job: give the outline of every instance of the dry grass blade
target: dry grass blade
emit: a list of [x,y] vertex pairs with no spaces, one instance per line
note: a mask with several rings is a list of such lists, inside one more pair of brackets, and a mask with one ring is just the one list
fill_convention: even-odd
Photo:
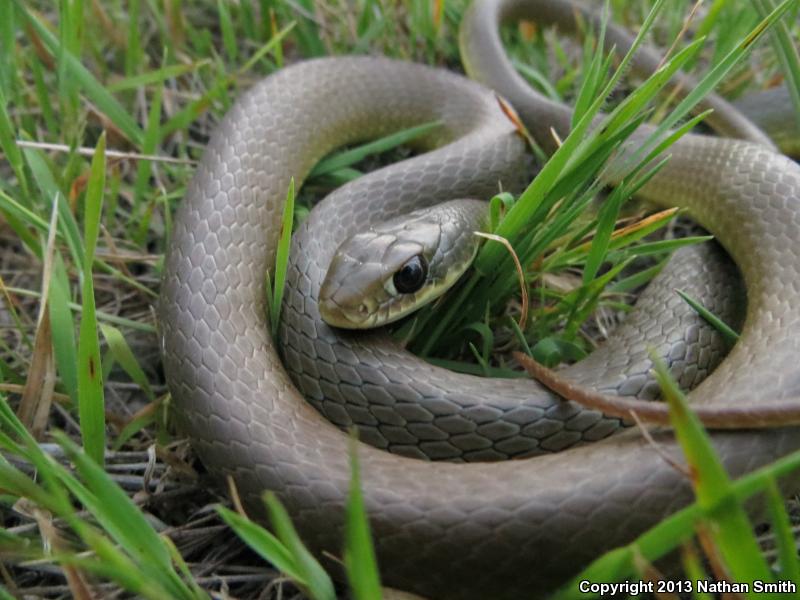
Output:
[[[53,522],[52,515],[42,509],[34,507],[32,510],[32,515],[39,527],[42,538],[54,553],[60,553],[66,549],[66,546]],[[96,597],[92,592],[81,570],[74,565],[64,564],[63,568],[72,597],[78,600],[94,600]]]
[[529,297],[523,268],[518,256],[510,242],[504,237],[493,234],[475,231],[474,235],[487,239],[498,242],[504,245],[510,254],[514,262],[519,280],[521,303],[521,312],[518,324],[520,330],[525,330],[527,323],[529,308]]
[[46,429],[55,385],[55,364],[53,356],[52,336],[48,306],[49,290],[53,269],[58,212],[58,199],[54,198],[44,260],[42,280],[42,294],[32,357],[18,412],[19,417],[37,439],[41,437]]
[[[653,225],[671,219],[679,213],[680,209],[676,208],[670,208],[649,215],[632,223],[623,226],[613,232],[611,236],[611,240],[617,240],[625,236],[642,231],[649,231]],[[591,239],[576,246],[573,250],[578,251],[587,251],[591,246]]]
[[[6,392],[14,394],[22,394],[24,390],[24,385],[9,383],[0,383],[0,392]],[[60,404],[65,404],[71,401],[69,395],[57,392],[53,392],[53,399]]]
[[635,411],[630,411],[630,415],[636,424],[642,436],[647,442],[665,462],[672,468],[688,479],[691,477],[691,474],[686,466],[673,459],[653,437],[645,424],[641,420]]
[[226,479],[229,495],[233,506],[237,513],[246,519],[250,519],[249,518],[243,504],[233,477],[229,475]]
[[[37,330],[34,345],[34,351],[19,409],[19,417],[29,428],[33,436],[38,440],[43,437],[47,427],[55,384],[55,367],[52,350],[52,333],[49,312],[45,312]],[[47,301],[43,301],[43,306],[46,310]]]
[[[564,378],[555,371],[539,363],[531,357],[519,352],[514,352],[514,356],[532,377],[563,398],[600,411],[607,415],[627,419],[634,413],[642,422],[667,426],[672,424],[669,407],[664,403],[641,400],[635,397],[606,395],[573,383]],[[740,405],[702,405],[693,407],[692,412],[705,427],[712,429],[732,429],[777,428],[800,424],[800,399],[789,399],[763,403],[756,406]]]
[[[109,158],[131,160],[141,160],[165,163],[195,166],[198,162],[193,160],[173,157],[120,151],[121,150],[107,149],[105,155]],[[90,147],[82,147],[72,148],[64,144],[22,140],[19,139],[14,141],[20,147],[67,153],[74,152],[82,156],[91,157],[94,155],[95,149]]]

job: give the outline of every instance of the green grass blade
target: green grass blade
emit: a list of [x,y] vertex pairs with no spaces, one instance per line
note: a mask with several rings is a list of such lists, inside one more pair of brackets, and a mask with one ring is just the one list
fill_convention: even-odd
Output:
[[282,49],[281,44],[283,41],[294,28],[297,23],[291,22],[280,30],[272,35],[269,40],[256,51],[252,55],[242,67],[238,70],[238,74],[242,75],[253,69],[256,64],[264,58],[267,54],[272,53],[276,56],[276,62],[280,65],[281,61],[280,57],[282,53]]
[[295,197],[295,187],[294,178],[292,177],[289,184],[286,201],[284,206],[281,227],[276,255],[275,274],[272,280],[273,289],[270,304],[270,325],[273,336],[277,335],[288,264],[289,251],[291,244],[291,236],[293,224]]
[[610,285],[606,290],[611,293],[626,293],[634,290],[647,283],[661,271],[669,258],[667,257],[655,265],[649,268],[617,281]]
[[43,219],[38,215],[32,212],[6,193],[0,190],[0,210],[8,223],[28,249],[36,256],[40,258],[43,256],[42,252],[42,248],[37,238],[30,233],[28,227],[35,227],[45,232],[48,226],[47,221]]
[[83,307],[80,325],[78,352],[78,378],[79,416],[83,443],[88,455],[100,464],[104,462],[105,436],[105,423],[103,387],[92,272],[104,192],[106,163],[105,156],[105,135],[103,134],[98,142],[91,166],[90,175],[85,197],[84,234],[84,253],[82,280],[82,299]]
[[225,79],[220,79],[215,82],[213,86],[208,90],[199,98],[191,102],[173,115],[161,127],[161,133],[164,138],[178,131],[184,131],[188,129],[195,120],[208,110],[208,107],[218,101],[226,92],[229,85],[229,81]]
[[135,557],[141,557],[148,553],[148,558],[167,568],[171,564],[169,555],[158,536],[146,520],[141,512],[121,488],[117,486],[99,464],[80,449],[63,433],[55,432],[56,439],[76,467],[83,484],[79,482],[66,472],[62,476],[66,485],[111,536]]
[[42,112],[42,116],[46,126],[46,130],[54,134],[59,131],[60,127],[55,114],[55,110],[45,78],[41,61],[37,58],[32,58],[31,63],[32,71],[37,100]]
[[128,5],[128,29],[127,42],[125,54],[125,74],[129,76],[134,75],[143,61],[143,53],[141,43],[140,26],[140,12],[141,0],[129,0]]
[[601,209],[595,234],[584,266],[583,279],[584,285],[590,283],[596,276],[606,257],[609,246],[622,203],[626,200],[627,196],[623,194],[623,187],[616,189],[604,203]]
[[151,426],[157,429],[156,433],[161,434],[159,428],[161,424],[158,419],[158,412],[162,405],[161,400],[156,400],[144,408],[148,410],[138,411],[135,417],[127,421],[119,432],[115,437],[111,445],[112,451],[119,451],[126,445],[133,436]]
[[478,364],[480,368],[480,375],[484,377],[489,377],[489,365],[487,360],[478,350],[472,342],[468,342],[468,346],[475,360]]
[[77,2],[60,2],[58,26],[59,34],[57,47],[51,51],[56,59],[56,68],[58,87],[58,95],[61,102],[62,112],[66,119],[62,129],[69,134],[71,128],[76,122],[79,104],[78,86],[74,78],[69,76],[69,65],[67,61],[70,56],[80,56],[80,38],[77,30],[82,21],[82,15],[78,16],[78,12],[83,13],[81,0]]
[[[15,438],[19,440],[23,446],[29,449],[33,449],[33,453],[43,457],[43,453],[29,431],[9,406],[5,396],[0,395],[0,430],[4,430],[12,432]],[[24,452],[22,448],[14,442],[10,442],[10,437],[5,446],[11,453],[24,456],[33,462],[29,453]]]
[[220,27],[224,48],[229,60],[233,63],[237,62],[238,52],[236,36],[230,13],[228,2],[224,0],[217,0],[217,7]]
[[[24,155],[28,165],[33,175],[35,182],[41,193],[41,198],[46,199],[57,198],[58,202],[59,217],[58,221],[59,227],[58,234],[60,240],[64,240],[67,244],[72,258],[78,269],[82,269],[82,244],[78,227],[72,212],[61,188],[56,182],[54,170],[40,151],[30,148],[25,148]],[[29,223],[39,227],[40,220],[34,220],[29,218]],[[31,202],[30,211],[40,210]]]
[[569,360],[579,360],[587,356],[580,348],[570,342],[549,336],[538,341],[529,353],[536,361],[548,367],[554,367],[560,363]]
[[100,329],[108,345],[112,355],[116,361],[134,382],[141,387],[150,401],[155,401],[155,395],[150,386],[146,376],[134,354],[120,330],[108,324],[100,324]]
[[269,512],[271,521],[278,538],[291,554],[297,569],[306,583],[307,590],[314,600],[335,600],[336,596],[332,582],[323,568],[311,554],[300,539],[285,509],[272,493],[268,493],[264,498]]
[[[138,223],[132,238],[141,246],[145,245],[150,223],[150,215],[154,201],[153,199],[149,206],[143,209],[141,205],[150,193],[150,182],[153,166],[151,161],[143,160],[138,162],[136,176],[134,184],[134,201],[135,213],[138,217]],[[162,87],[157,87],[152,97],[148,114],[147,123],[142,146],[142,153],[149,155],[156,154],[161,137],[160,126],[162,107]]]
[[59,238],[65,240],[70,251],[76,269],[82,270],[84,266],[84,249],[79,226],[67,200],[61,193],[57,194],[59,217],[58,216],[59,230]]
[[[35,484],[32,480],[20,471],[4,462],[0,464],[0,483],[2,483],[4,493],[20,498],[27,498],[42,506],[48,506],[49,504],[47,492],[43,489]],[[7,445],[4,439],[3,447]]]
[[348,579],[353,597],[357,600],[376,600],[381,598],[381,586],[377,563],[371,537],[368,519],[360,486],[360,472],[357,453],[357,441],[353,437],[350,444],[351,479],[349,496],[347,506],[344,561]]
[[[683,568],[686,575],[685,579],[691,582],[695,582],[708,579],[700,559],[692,543],[687,541],[682,547],[681,556]],[[710,594],[693,589],[692,594],[692,600],[713,600]],[[693,584],[692,588],[696,588]]]
[[315,10],[312,0],[297,0],[297,6],[293,11],[293,17],[297,19],[296,34],[304,56],[309,57],[321,56],[326,54],[326,48],[319,32],[318,26],[313,17]]
[[52,278],[50,283],[48,308],[50,314],[53,349],[58,372],[65,389],[76,406],[79,402],[78,389],[78,377],[75,334],[75,325],[70,307],[70,287],[65,265],[60,254],[56,251],[53,266]]
[[307,587],[307,584],[290,551],[273,535],[268,531],[250,520],[218,504],[215,508],[224,522],[253,550],[301,587]]
[[674,251],[680,248],[687,246],[705,242],[712,240],[714,236],[690,236],[690,237],[662,240],[654,242],[643,243],[629,248],[623,248],[615,251],[612,255],[615,259],[619,256],[643,256],[656,255]]
[[708,529],[735,581],[774,581],[773,576],[761,553],[746,513],[732,492],[731,482],[698,418],[691,410],[685,398],[662,361],[656,357],[652,357],[655,365],[656,376],[669,407],[671,423],[675,429],[675,433],[693,473],[692,482],[699,505],[713,523]]
[[521,73],[532,86],[538,91],[542,93],[548,98],[559,102],[563,101],[562,96],[545,75],[540,72],[529,65],[516,60],[512,60],[513,65],[517,71]]
[[107,85],[106,88],[109,92],[114,93],[142,88],[152,85],[158,85],[163,84],[166,80],[178,78],[186,74],[195,72],[211,63],[210,59],[202,59],[190,64],[180,64],[165,66],[155,70],[121,79]]
[[800,582],[800,561],[791,522],[786,510],[783,497],[775,481],[771,480],[766,488],[767,505],[778,555],[778,562],[779,568],[778,579],[796,582]]
[[15,128],[7,112],[7,101],[1,87],[0,90],[0,146],[5,154],[6,159],[16,175],[24,198],[30,194],[27,176],[24,169],[24,163],[22,155],[16,142]]
[[574,104],[572,119],[572,128],[574,128],[578,120],[590,109],[591,105],[596,98],[604,81],[607,63],[602,52],[597,51],[591,52],[593,46],[597,48],[603,48],[604,44],[606,26],[609,17],[608,2],[605,2],[601,18],[601,25],[596,44],[591,43],[594,41],[591,36],[587,34],[584,44],[584,65],[588,62],[588,66],[584,69],[584,77]]
[[488,370],[482,365],[477,365],[473,363],[429,357],[426,362],[452,371],[485,377],[506,378],[506,379],[517,378],[522,378],[526,376],[524,373],[507,368],[501,368],[489,366]]
[[697,125],[713,112],[710,108],[693,117],[679,127],[672,131],[672,133],[666,136],[661,143],[658,143],[644,162],[647,163],[655,159],[663,153],[679,139],[684,135],[689,132]]
[[318,181],[329,188],[334,188],[339,187],[364,175],[363,172],[351,167],[344,167],[327,173],[319,178]]
[[68,553],[53,553],[48,557],[57,564],[65,566],[71,566],[91,574],[96,577],[112,581],[124,589],[139,597],[151,600],[161,600],[171,597],[168,592],[145,577],[139,571],[136,564],[126,559],[123,554],[116,549],[100,536],[95,536],[89,545],[93,552],[97,555],[99,559],[85,558],[80,555]]
[[0,5],[0,89],[11,89],[16,69],[15,36],[15,32],[16,26],[14,12],[14,6],[8,2],[2,2]]
[[677,289],[674,291],[707,322],[715,328],[722,336],[728,346],[731,347],[737,342],[739,337],[738,333],[712,312],[706,308],[699,302],[695,299],[681,290]]
[[[55,169],[42,153],[30,148],[24,148],[23,153],[33,176],[34,181],[40,192],[40,195],[25,199],[27,207],[31,210],[39,210],[49,212],[50,204],[49,199],[51,199],[57,194],[64,196],[64,191],[57,183],[55,177]],[[39,205],[35,204],[38,199]]]
[[373,154],[382,153],[430,133],[441,125],[441,121],[434,121],[406,129],[346,151],[338,153],[319,162],[312,171],[309,178],[330,173],[339,169],[350,166]]
[[612,130],[616,129],[645,108],[658,92],[666,86],[673,76],[687,61],[698,53],[704,44],[704,39],[698,39],[681,50],[656,72],[632,94],[625,99],[616,109],[609,114],[606,126]]
[[[781,65],[781,71],[785,78],[786,82],[794,108],[794,117],[800,124],[800,56],[798,52],[796,38],[794,40],[789,27],[785,21],[779,21],[773,26],[770,37],[777,57]],[[766,19],[774,8],[773,0],[751,0],[762,18]]]

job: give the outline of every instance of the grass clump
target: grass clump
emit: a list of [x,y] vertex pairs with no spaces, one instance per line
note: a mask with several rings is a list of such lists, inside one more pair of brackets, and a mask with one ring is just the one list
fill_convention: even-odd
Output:
[[[587,50],[571,131],[526,190],[495,223],[492,233],[509,241],[522,265],[528,265],[524,285],[538,285],[531,295],[538,299],[531,317],[529,330],[522,333],[535,358],[547,364],[582,358],[593,345],[581,328],[600,306],[628,310],[618,295],[656,275],[659,266],[622,278],[617,277],[636,259],[643,256],[663,258],[679,247],[708,240],[706,236],[651,242],[642,239],[670,220],[676,213],[665,210],[660,216],[616,229],[624,203],[655,174],[665,161],[670,146],[702,120],[705,112],[680,125],[682,119],[741,61],[759,35],[776,23],[792,3],[784,2],[733,46],[661,121],[635,156],[620,172],[609,175],[607,164],[632,132],[650,116],[650,107],[674,74],[699,56],[704,39],[697,39],[665,61],[662,67],[618,104],[595,128],[590,127],[619,81],[634,52],[655,23],[664,3],[655,2],[630,50],[610,76],[611,58]],[[461,339],[467,333],[478,333],[486,350],[492,346],[486,333],[509,328],[508,307],[520,285],[511,257],[496,244],[485,244],[477,256],[474,272],[443,302],[422,311],[400,332],[403,339],[411,339],[411,348],[420,355],[447,359],[446,366],[458,366],[453,360],[463,355]],[[547,278],[568,269],[581,276],[566,290],[546,286]],[[619,183],[593,217],[586,211],[601,188],[611,178]],[[479,352],[479,363],[488,365],[490,351]],[[602,30],[596,46],[603,47]]]

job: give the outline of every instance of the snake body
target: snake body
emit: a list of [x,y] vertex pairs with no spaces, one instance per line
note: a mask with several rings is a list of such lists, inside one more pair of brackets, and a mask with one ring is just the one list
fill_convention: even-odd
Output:
[[[415,208],[458,197],[488,197],[500,183],[515,188],[527,164],[523,144],[489,90],[451,73],[385,59],[352,57],[307,61],[273,74],[243,95],[216,129],[176,216],[166,260],[160,307],[165,369],[181,421],[204,464],[216,475],[232,474],[246,502],[257,508],[263,490],[276,490],[304,539],[315,551],[339,554],[350,472],[346,436],[319,412],[341,425],[359,424],[366,441],[402,454],[468,460],[526,456],[609,435],[619,423],[557,400],[533,382],[476,379],[431,367],[393,345],[382,333],[355,335],[330,329],[319,318],[317,299],[325,268],[339,243],[355,232]],[[519,598],[554,587],[602,552],[627,541],[691,499],[690,486],[633,430],[600,442],[534,458],[504,462],[460,464],[414,460],[365,445],[359,446],[363,490],[385,583],[438,598]],[[725,247],[742,272],[748,301],[741,339],[729,356],[690,396],[697,403],[755,404],[799,395],[800,382],[796,358],[800,349],[800,167],[760,144],[687,135],[674,147],[672,160],[643,190],[648,198],[661,204],[685,206]],[[435,119],[444,124],[423,141],[424,154],[369,174],[334,192],[316,208],[295,236],[280,333],[286,369],[265,320],[264,273],[274,260],[283,203],[291,176],[300,183],[319,159],[337,147]],[[678,369],[695,349],[707,355],[680,372],[690,387],[716,353],[697,322],[662,292],[640,302],[645,307],[628,319],[608,349],[571,368],[571,377],[610,391],[648,394],[646,345],[656,345]],[[785,429],[714,434],[713,439],[727,469],[736,477],[800,447],[800,430]],[[680,457],[669,432],[656,432],[664,451]],[[729,290],[724,279],[711,284],[723,310]],[[656,310],[664,313],[655,332],[645,319]],[[692,277],[673,268],[673,277]]]

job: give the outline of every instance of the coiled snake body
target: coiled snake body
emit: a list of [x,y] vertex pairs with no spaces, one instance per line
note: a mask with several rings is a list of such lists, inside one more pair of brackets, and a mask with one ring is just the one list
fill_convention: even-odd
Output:
[[[181,419],[206,467],[218,474],[233,474],[246,501],[256,507],[264,490],[277,491],[305,540],[316,550],[340,553],[344,503],[350,475],[346,436],[306,401],[297,386],[336,424],[358,423],[368,441],[403,454],[473,460],[532,454],[606,436],[618,423],[555,399],[532,381],[486,381],[437,369],[398,349],[381,334],[355,335],[334,331],[320,320],[316,301],[325,268],[338,244],[352,233],[411,209],[456,197],[488,197],[500,183],[515,187],[526,164],[524,146],[490,92],[475,83],[442,71],[378,58],[336,58],[304,62],[278,72],[244,94],[217,128],[178,212],[167,256],[160,309],[166,373]],[[414,460],[365,445],[359,446],[363,486],[384,582],[439,598],[519,598],[554,587],[602,552],[627,541],[691,499],[689,485],[633,430],[597,443],[525,460],[464,464]],[[690,396],[694,403],[756,404],[799,395],[800,373],[796,365],[800,343],[800,168],[785,157],[753,143],[689,135],[674,147],[672,159],[643,192],[657,203],[684,206],[721,241],[739,267],[747,288],[747,312],[740,341],[721,365]],[[274,260],[283,202],[291,176],[300,183],[319,159],[338,146],[435,119],[445,124],[424,142],[429,152],[362,177],[326,198],[296,234],[280,336],[285,345],[285,369],[265,319],[264,274]],[[572,368],[571,376],[608,390],[647,393],[645,347],[655,345],[678,366],[703,335],[694,322],[686,333],[674,331],[690,317],[658,292],[640,301],[653,303],[628,319],[607,350]],[[800,447],[798,428],[714,434],[713,440],[729,472],[738,476]],[[669,433],[655,434],[665,451],[679,456]],[[656,331],[645,323],[655,309],[665,313]],[[726,288],[700,281],[721,297]],[[683,374],[692,386],[696,364]],[[486,2],[495,8],[518,3]]]

